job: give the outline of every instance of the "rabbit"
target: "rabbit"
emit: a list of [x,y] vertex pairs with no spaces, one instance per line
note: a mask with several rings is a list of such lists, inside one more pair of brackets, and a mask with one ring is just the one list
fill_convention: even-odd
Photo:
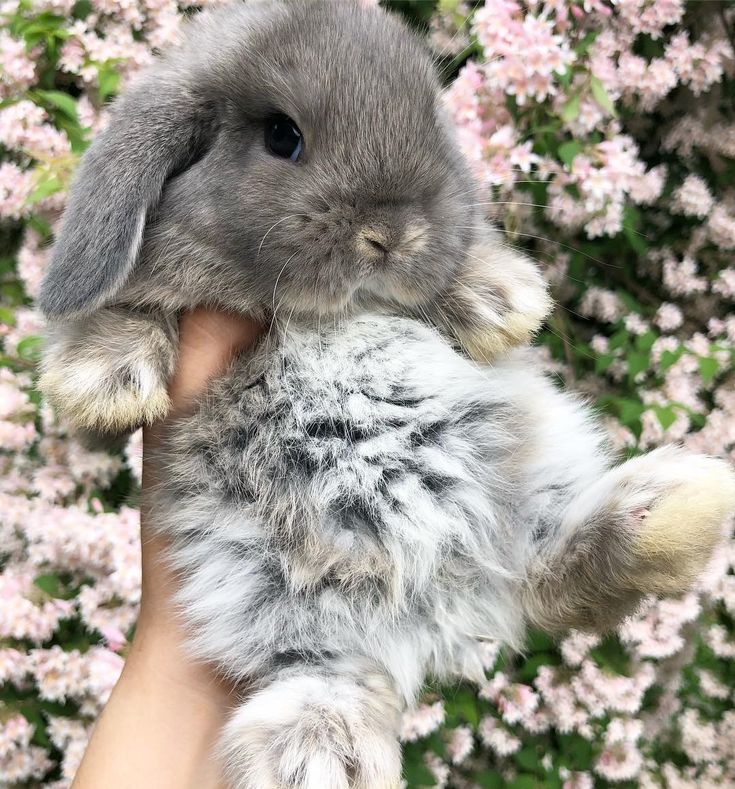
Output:
[[471,177],[444,114],[430,55],[400,21],[379,9],[341,0],[296,0],[228,6],[197,15],[180,43],[118,101],[110,125],[83,157],[39,299],[49,324],[40,386],[76,428],[110,439],[169,413],[166,385],[176,362],[178,313],[202,304],[271,320],[270,330],[253,351],[240,357],[210,388],[194,414],[168,421],[160,452],[166,473],[152,495],[153,523],[171,542],[170,560],[180,577],[179,608],[190,633],[190,652],[248,688],[222,733],[218,752],[233,788],[382,789],[400,786],[399,714],[413,702],[426,675],[482,677],[477,641],[490,637],[518,649],[526,627],[608,629],[634,610],[643,594],[681,592],[708,560],[725,515],[735,507],[735,479],[726,463],[668,447],[616,466],[587,407],[544,380],[525,347],[551,307],[539,270],[482,222]]
[[604,632],[635,611],[644,595],[685,591],[711,556],[726,515],[735,508],[735,477],[726,462],[667,446],[616,466],[590,409],[543,377],[528,349],[518,348],[489,365],[476,365],[427,324],[396,316],[364,313],[324,324],[276,319],[272,332],[210,387],[197,413],[171,422],[160,459],[168,471],[152,502],[153,522],[171,544],[171,560],[181,582],[177,601],[190,633],[192,655],[212,663],[247,690],[224,728],[218,751],[231,785],[240,789],[386,789],[400,786],[399,715],[414,702],[427,674],[443,679],[461,676],[483,681],[480,642],[489,638],[518,649],[529,624],[553,633],[571,627]]
[[292,2],[248,2],[201,13],[188,26],[182,43],[165,54],[115,105],[109,127],[96,138],[81,163],[38,301],[49,322],[40,386],[59,412],[82,431],[114,437],[165,416],[170,407],[165,386],[175,364],[178,312],[201,304],[267,319],[274,312],[303,316],[375,309],[419,317],[441,328],[477,360],[486,360],[528,339],[550,307],[546,288],[535,267],[481,220],[475,185],[442,107],[439,81],[426,46],[397,19],[381,9],[346,0],[296,0]]

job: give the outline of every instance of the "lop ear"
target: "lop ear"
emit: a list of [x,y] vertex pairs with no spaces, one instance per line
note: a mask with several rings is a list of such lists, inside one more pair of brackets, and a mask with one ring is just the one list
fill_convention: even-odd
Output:
[[182,77],[174,75],[169,71],[155,74],[139,83],[116,105],[110,125],[94,142],[83,158],[72,187],[69,201],[53,251],[49,268],[41,288],[39,303],[46,316],[60,316],[91,311],[111,300],[127,280],[137,260],[147,216],[158,202],[166,179],[173,173],[182,169],[200,154],[212,123],[212,113],[187,85]]
[[553,306],[547,285],[535,263],[503,242],[498,231],[487,229],[481,241],[471,247],[451,287],[440,299],[437,308],[440,323],[458,342],[470,357],[479,362],[489,362],[514,347],[528,343],[539,329]]

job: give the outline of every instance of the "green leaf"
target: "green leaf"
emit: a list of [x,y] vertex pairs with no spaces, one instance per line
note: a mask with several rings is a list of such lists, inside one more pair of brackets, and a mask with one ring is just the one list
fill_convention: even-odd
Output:
[[624,207],[623,214],[623,235],[627,240],[629,245],[637,255],[644,255],[648,252],[649,246],[645,237],[638,231],[642,224],[642,216],[640,211],[634,205],[628,204]]
[[626,426],[635,431],[640,428],[640,420],[645,407],[640,401],[618,398],[616,401],[620,421]]
[[17,354],[19,358],[34,362],[38,361],[43,340],[41,337],[33,336],[29,336],[20,341],[17,346]]
[[16,321],[14,311],[6,307],[0,306],[0,323],[1,323],[7,326],[14,326]]
[[607,371],[614,361],[615,357],[611,354],[603,354],[596,357],[595,360],[595,373],[599,375]]
[[618,640],[615,636],[607,636],[599,646],[594,648],[590,651],[590,655],[598,662],[600,666],[610,672],[621,675],[627,676],[630,668],[630,661],[629,657]]
[[572,162],[576,156],[581,150],[581,144],[576,140],[571,140],[560,145],[557,152],[559,158],[567,167],[571,167]]
[[567,757],[567,765],[570,769],[577,770],[588,770],[593,756],[591,743],[586,740],[578,734],[560,734],[557,735],[560,748],[560,752]]
[[654,405],[652,407],[663,429],[666,430],[676,421],[676,414],[672,406],[665,407]]
[[68,94],[60,91],[52,90],[35,90],[32,94],[32,98],[39,98],[43,104],[50,105],[60,111],[70,119],[74,121],[78,122],[77,108],[75,100]]
[[57,575],[53,574],[45,574],[36,577],[34,580],[34,584],[46,594],[55,598],[60,597],[61,583]]
[[16,17],[10,24],[10,30],[16,36],[22,36],[28,47],[33,47],[42,42],[50,43],[55,39],[64,40],[72,34],[64,28],[66,22],[64,18],[45,11],[44,13],[36,14],[32,19],[28,19]]
[[505,781],[499,774],[488,770],[476,774],[473,778],[475,783],[477,783],[483,789],[503,789],[505,786]]
[[26,200],[26,205],[32,205],[39,202],[50,195],[57,193],[63,189],[63,185],[59,179],[53,174],[43,178]]
[[426,765],[419,761],[404,762],[403,769],[403,776],[407,783],[408,787],[428,787],[436,785],[436,780],[433,774]]
[[649,246],[644,237],[634,228],[627,224],[623,224],[623,234],[630,246],[637,255],[644,256],[649,250]]
[[636,349],[643,353],[649,353],[656,341],[657,337],[656,333],[651,330],[648,330],[643,334],[636,337],[635,344]]
[[624,328],[621,328],[613,334],[609,341],[609,345],[608,346],[610,350],[616,350],[622,348],[627,345],[630,337],[628,330]]
[[581,94],[576,92],[564,106],[560,114],[560,118],[566,123],[569,123],[573,121],[579,116],[581,101]]
[[706,422],[706,417],[704,414],[694,413],[689,413],[690,422],[694,429],[698,430],[703,428]]
[[544,785],[535,776],[526,774],[519,774],[511,781],[506,784],[509,789],[539,789]]
[[445,706],[448,712],[456,714],[464,721],[474,727],[479,724],[480,714],[477,698],[474,692],[464,686],[458,688],[454,694],[448,695],[445,699]]
[[686,350],[682,347],[675,351],[665,350],[661,355],[659,363],[659,368],[663,371],[665,371],[678,361]]
[[581,58],[584,57],[598,36],[598,31],[590,31],[584,36],[574,48],[574,52]]
[[643,310],[643,309],[640,303],[636,298],[623,288],[617,288],[615,292],[618,298],[623,304],[629,312],[634,312],[640,314]]
[[557,647],[557,642],[549,635],[539,630],[531,630],[526,639],[526,648],[528,652],[548,651],[552,651]]
[[650,363],[650,355],[647,353],[643,353],[632,351],[627,354],[626,359],[628,370],[628,375],[631,380],[635,378],[638,374],[648,370]]
[[513,754],[513,761],[526,772],[544,775],[545,771],[542,765],[537,749],[530,744]]
[[573,70],[567,67],[562,71],[556,71],[555,74],[557,79],[566,91],[571,84],[573,75]]
[[118,64],[114,61],[108,61],[98,67],[98,86],[100,98],[105,100],[118,93],[121,78],[118,69]]
[[46,726],[46,720],[40,710],[26,705],[21,705],[20,712],[26,719],[30,723],[34,726],[34,733],[31,742],[36,745],[46,748],[53,747],[50,739],[48,736]]
[[713,357],[699,357],[699,370],[704,383],[709,385],[719,372],[719,362]]
[[598,77],[591,75],[591,91],[594,98],[601,108],[605,110],[610,115],[617,118],[617,113],[614,104],[609,95],[604,85]]
[[518,669],[516,675],[519,681],[530,684],[536,678],[539,668],[546,665],[559,665],[561,661],[557,655],[546,652],[536,653],[525,659]]

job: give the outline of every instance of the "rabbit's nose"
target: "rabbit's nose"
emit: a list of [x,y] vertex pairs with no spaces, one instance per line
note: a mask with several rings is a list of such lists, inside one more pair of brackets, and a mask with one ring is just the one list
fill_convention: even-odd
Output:
[[370,227],[365,227],[357,235],[357,244],[360,251],[368,257],[376,259],[383,259],[391,252],[392,248],[391,240],[388,233],[378,228]]

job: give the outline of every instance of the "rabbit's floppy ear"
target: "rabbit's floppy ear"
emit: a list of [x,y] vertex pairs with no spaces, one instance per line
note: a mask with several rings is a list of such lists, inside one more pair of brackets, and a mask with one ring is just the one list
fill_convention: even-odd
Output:
[[212,122],[212,111],[193,92],[183,77],[167,69],[139,82],[116,106],[109,127],[98,136],[84,156],[72,186],[70,198],[52,254],[50,265],[41,289],[39,304],[48,317],[91,311],[113,298],[130,275],[140,250],[147,213],[158,203],[166,179],[174,172],[181,170],[201,151]]
[[480,362],[488,362],[514,347],[528,343],[539,329],[553,307],[547,285],[535,263],[503,242],[498,231],[486,229],[480,241],[470,248],[448,291],[437,302],[438,323],[455,338],[470,357]]

